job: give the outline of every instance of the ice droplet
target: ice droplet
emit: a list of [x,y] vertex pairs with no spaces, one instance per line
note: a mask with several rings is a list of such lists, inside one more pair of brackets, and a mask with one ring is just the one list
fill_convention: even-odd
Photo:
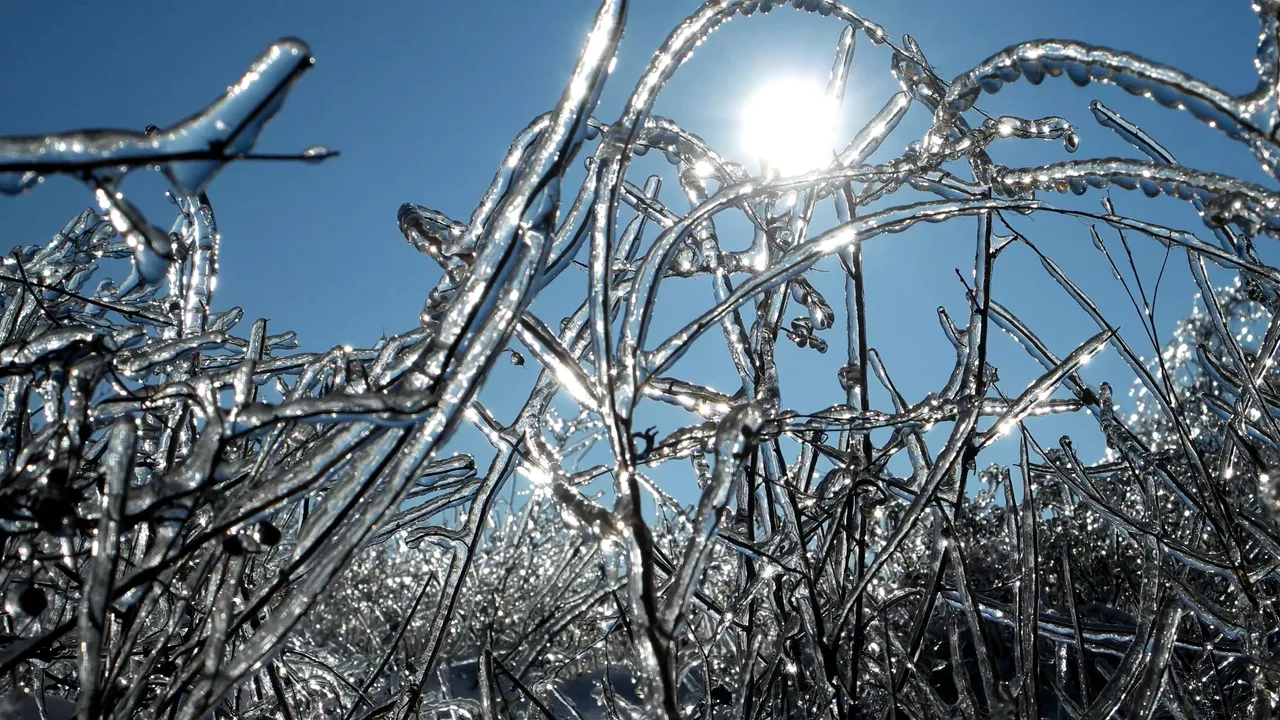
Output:
[[302,154],[304,158],[311,162],[318,162],[324,159],[331,154],[329,148],[323,145],[316,145],[306,149]]

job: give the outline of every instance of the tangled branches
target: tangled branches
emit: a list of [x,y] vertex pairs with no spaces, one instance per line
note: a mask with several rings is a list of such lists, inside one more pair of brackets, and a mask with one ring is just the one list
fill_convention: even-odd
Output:
[[[1074,42],[1038,40],[1009,48],[949,82],[937,76],[915,42],[893,43],[882,28],[833,0],[795,0],[794,7],[845,22],[826,92],[841,103],[858,34],[887,50],[900,90],[827,166],[800,175],[752,174],[652,108],[655,97],[693,49],[723,21],[782,5],[768,0],[709,1],[670,34],[612,124],[594,117],[627,13],[624,0],[605,0],[559,104],[521,132],[467,223],[410,203],[396,218],[403,236],[444,270],[415,327],[368,348],[299,354],[293,333],[270,334],[263,319],[238,334],[242,310],[213,312],[219,233],[203,189],[223,163],[245,158],[311,56],[300,40],[277,42],[219,102],[173,128],[0,139],[0,190],[18,194],[49,173],[71,173],[91,187],[102,211],[78,215],[45,246],[16,249],[0,266],[0,523],[1,691],[75,703],[82,718],[541,716],[680,717],[962,717],[1265,716],[1275,705],[1279,542],[1274,474],[1280,437],[1276,305],[1280,274],[1254,247],[1280,233],[1280,195],[1234,177],[1182,167],[1154,138],[1099,102],[1093,116],[1143,155],[1007,168],[990,159],[992,145],[1042,138],[1078,149],[1077,130],[1061,118],[980,117],[976,100],[1018,79],[1108,83],[1190,115],[1248,149],[1270,174],[1277,171],[1277,3],[1259,2],[1258,88],[1238,97],[1133,55]],[[1061,356],[991,290],[1008,247],[1038,248],[1019,228],[1024,215],[1081,217],[1117,275],[1134,242],[1154,242],[1188,261],[1205,310],[1182,325],[1171,351],[1148,364],[1055,259],[1040,254],[1044,271],[1098,326]],[[915,402],[902,395],[867,337],[866,244],[926,222],[974,231],[964,321],[940,314],[955,362],[944,385]],[[1040,196],[1112,187],[1169,196],[1193,206],[1204,226],[1184,230],[1120,214],[1106,197],[1102,213],[1053,204]],[[839,397],[818,407],[792,408],[777,353],[781,339],[820,353],[843,347]],[[528,351],[540,374],[520,412],[504,421],[478,400],[478,391],[513,341]],[[125,172],[144,165],[165,171],[179,215],[169,233],[156,229],[119,191]],[[714,301],[665,337],[654,320],[663,289],[686,278],[710,283]],[[1087,383],[1080,368],[1109,348],[1137,375],[1138,413],[1121,419],[1109,385]],[[1031,432],[1032,418],[1061,414],[1088,416],[1109,453],[1090,463],[1067,437],[1049,443]],[[1042,369],[1024,391],[1004,394],[989,350],[1001,330]],[[583,269],[588,289],[574,312],[551,324],[532,310],[534,299]],[[687,211],[662,196],[660,174],[634,181],[633,158],[655,149],[673,165]],[[683,371],[715,335],[735,372],[704,385]],[[872,164],[912,108],[933,118],[927,132],[894,157]],[[446,449],[460,425],[475,426],[494,448],[488,463]],[[636,419],[654,404],[673,406],[683,419],[658,433]],[[697,505],[685,508],[663,485],[674,476],[696,481]],[[128,281],[87,286],[115,258],[132,263]],[[750,223],[747,249],[721,244],[732,216]],[[978,470],[999,443],[1016,445],[1017,461]],[[572,165],[586,156],[588,174],[571,198],[562,197]],[[1210,283],[1210,265],[1239,279],[1227,292]],[[824,267],[841,273],[834,291],[816,277]],[[820,231],[818,208],[831,206],[836,222]],[[1153,302],[1138,280],[1135,307]]]

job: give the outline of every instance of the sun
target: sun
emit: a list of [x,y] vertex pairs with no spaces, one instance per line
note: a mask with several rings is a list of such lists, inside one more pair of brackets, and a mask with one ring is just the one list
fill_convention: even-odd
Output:
[[785,176],[798,174],[825,167],[832,162],[838,109],[836,102],[828,96],[823,84],[801,78],[782,78],[761,86],[747,101],[742,114],[742,143],[746,152],[759,159],[765,167]]

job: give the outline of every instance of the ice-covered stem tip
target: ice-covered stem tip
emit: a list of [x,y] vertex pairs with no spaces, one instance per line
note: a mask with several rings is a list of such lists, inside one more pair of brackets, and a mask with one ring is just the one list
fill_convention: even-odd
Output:
[[120,190],[120,181],[138,167],[158,167],[167,177],[178,195],[194,203],[217,172],[229,161],[253,157],[272,159],[322,160],[337,154],[318,146],[295,156],[250,154],[267,122],[279,111],[296,79],[315,63],[307,44],[295,38],[286,38],[273,43],[221,97],[206,108],[167,129],[150,126],[144,130],[85,130],[26,137],[0,137],[0,194],[19,195],[52,174],[68,174],[84,182],[93,190],[96,203],[132,250],[135,274],[122,286],[122,292],[158,283],[183,251],[163,230],[151,225]]
[[[15,194],[26,190],[49,174],[69,174],[82,179],[95,178],[108,185],[133,168],[158,165],[181,194],[197,195],[227,161],[251,152],[265,124],[280,110],[294,82],[315,63],[307,44],[296,38],[285,38],[270,45],[237,82],[231,85],[221,97],[206,108],[166,129],[151,127],[144,131],[122,130],[85,130],[26,137],[0,137],[0,193]],[[328,152],[303,153],[298,159],[319,159]]]

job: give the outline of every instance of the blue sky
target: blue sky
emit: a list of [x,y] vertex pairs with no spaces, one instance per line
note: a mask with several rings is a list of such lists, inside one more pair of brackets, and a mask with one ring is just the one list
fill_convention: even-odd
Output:
[[[295,329],[309,350],[341,344],[367,345],[383,334],[410,329],[439,271],[398,236],[394,214],[402,202],[425,204],[464,221],[487,185],[511,138],[535,115],[555,105],[596,7],[590,0],[528,0],[524,2],[222,3],[119,3],[109,10],[88,2],[6,3],[0,11],[0,134],[30,134],[76,128],[165,126],[210,103],[272,39],[293,34],[309,42],[318,61],[262,136],[259,150],[290,153],[320,143],[343,153],[325,164],[242,163],[226,169],[209,188],[223,237],[218,307],[243,306],[247,318],[268,317],[276,331]],[[895,39],[911,32],[943,77],[951,77],[1007,45],[1036,37],[1070,38],[1119,47],[1172,64],[1234,93],[1252,88],[1256,22],[1244,0],[1084,0],[1038,3],[867,0],[853,8],[883,25]],[[784,8],[728,23],[706,42],[660,97],[657,110],[707,139],[724,154],[745,162],[737,142],[739,108],[759,81],[795,74],[825,78],[841,23]],[[971,259],[971,225],[957,223],[878,241],[867,249],[872,291],[872,336],[912,400],[946,379],[936,361],[947,353],[933,308],[944,303],[961,319],[964,304],[952,269]],[[1096,97],[1148,127],[1190,166],[1263,178],[1247,153],[1189,119],[1105,86],[1077,89],[1063,78],[1034,88],[1023,82],[982,103],[992,114],[1064,115],[1080,124],[1083,143],[1077,156],[1136,155],[1090,119],[1086,103]],[[1014,260],[997,269],[997,298],[1028,312],[1060,355],[1096,331],[1033,264]],[[21,198],[0,198],[0,246],[41,243],[92,199],[83,185],[55,177]],[[599,117],[612,120],[647,60],[671,28],[697,5],[683,0],[636,1]],[[1106,304],[1123,298],[1092,250],[1084,225],[1040,220],[1022,225]],[[850,133],[894,91],[887,52],[859,38],[844,127]],[[813,410],[834,386],[840,341],[825,358],[792,348],[784,358],[800,371],[822,374],[795,404]],[[1161,317],[1166,327],[1192,307],[1185,258],[1175,257]],[[992,152],[1000,163],[1016,164],[1064,159],[1060,146],[1008,142]],[[131,176],[124,190],[144,208],[162,208],[160,177]],[[896,153],[925,126],[917,107],[885,149]],[[1193,229],[1196,221],[1186,208],[1164,199],[1158,207]],[[1133,193],[1116,197],[1121,210],[1140,210],[1146,200]],[[1012,372],[1005,391],[1017,393],[1031,376]],[[1112,355],[1096,363],[1099,373],[1119,368]],[[1139,259],[1158,263],[1162,254],[1147,246]],[[709,365],[686,374],[714,376],[720,366]]]

